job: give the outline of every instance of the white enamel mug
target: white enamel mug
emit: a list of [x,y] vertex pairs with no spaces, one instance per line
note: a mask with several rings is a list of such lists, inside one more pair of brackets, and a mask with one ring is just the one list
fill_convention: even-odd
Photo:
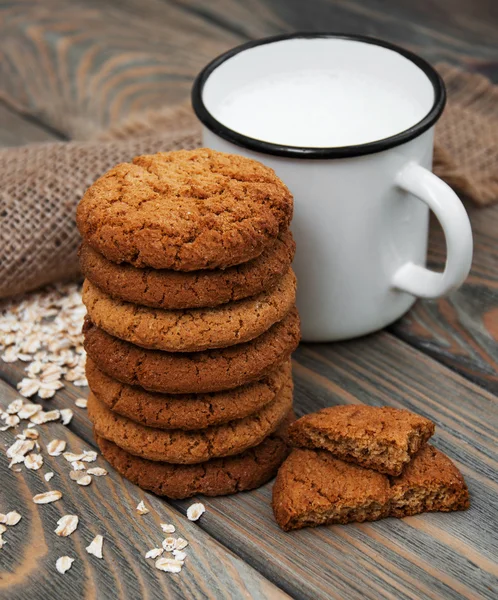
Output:
[[[472,258],[472,233],[465,209],[453,190],[431,172],[434,127],[445,105],[445,86],[436,71],[420,57],[386,42],[361,36],[330,34],[293,34],[259,40],[239,46],[214,60],[197,76],[192,93],[193,108],[203,125],[203,145],[221,151],[245,155],[272,167],[294,195],[295,209],[292,228],[297,247],[294,267],[298,280],[298,303],[304,341],[333,341],[364,335],[384,327],[402,316],[418,298],[438,298],[461,286],[469,272]],[[446,236],[447,258],[444,272],[437,273],[425,268],[427,245],[429,209],[435,213]],[[304,83],[295,88],[300,104],[293,115],[281,99],[268,93],[267,109],[258,102],[258,89],[272,90],[272,82],[297,73]],[[340,132],[339,144],[320,146],[321,126],[330,125],[328,118],[313,122],[316,101],[337,105],[328,85],[339,85],[337,95],[343,107],[330,113],[331,133]],[[253,95],[245,99],[247,119],[235,121],[226,110],[227,99],[247,93]],[[308,107],[306,101],[307,72],[329,78],[318,95],[315,88]],[[299,129],[302,139],[318,139],[312,145],[287,143]],[[371,92],[353,95],[350,83],[361,86],[366,81]],[[283,119],[285,126],[279,131],[273,123]]]

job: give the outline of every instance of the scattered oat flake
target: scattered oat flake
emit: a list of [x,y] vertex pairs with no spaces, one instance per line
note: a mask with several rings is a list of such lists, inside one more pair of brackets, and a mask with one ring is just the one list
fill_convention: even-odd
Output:
[[7,413],[11,415],[16,414],[20,411],[23,405],[23,400],[21,399],[16,399],[9,404],[6,410]]
[[61,416],[60,410],[56,409],[49,411],[45,412],[44,410],[40,411],[31,417],[30,421],[38,425],[58,420]]
[[85,471],[77,470],[71,470],[69,474],[71,480],[76,481],[77,481],[84,476],[85,476],[86,472]]
[[149,509],[147,509],[143,501],[140,501],[136,508],[137,512],[141,515],[144,515],[150,512]]
[[154,559],[158,557],[164,552],[164,548],[151,548],[145,555],[146,559],[150,558]]
[[3,419],[7,427],[3,430],[9,429],[8,428],[17,426],[20,422],[20,418],[16,415],[10,415]]
[[77,454],[70,452],[64,452],[63,457],[69,462],[79,461],[83,458],[83,453]]
[[72,467],[74,471],[84,471],[86,468],[85,464],[81,461],[80,460],[76,460],[71,463]]
[[79,408],[86,409],[87,407],[87,399],[83,398],[79,398],[75,400],[75,405]]
[[53,439],[48,443],[47,448],[48,454],[55,457],[60,456],[64,451],[66,447],[66,441],[57,439]]
[[187,518],[191,521],[197,521],[202,515],[205,511],[205,506],[201,503],[193,503],[187,510]]
[[40,386],[40,382],[38,380],[29,378],[23,378],[17,385],[18,390],[21,395],[28,398],[34,395],[38,392]]
[[176,550],[182,550],[188,546],[188,541],[182,538],[177,538],[176,545]]
[[163,532],[166,533],[174,533],[175,531],[176,530],[174,525],[173,524],[161,523],[160,525]]
[[17,440],[8,448],[6,453],[8,458],[12,458],[19,455],[24,456],[33,450],[35,446],[34,440]]
[[84,450],[80,459],[81,461],[86,462],[93,462],[97,459],[98,455],[96,451],[92,451]]
[[98,477],[107,475],[108,473],[106,469],[99,467],[95,467],[87,470],[87,474],[95,476]]
[[25,457],[24,463],[27,469],[34,470],[39,470],[43,465],[43,457],[39,454],[29,454],[29,455]]
[[1,515],[6,518],[4,519],[0,519],[0,521],[4,524],[8,526],[14,526],[18,524],[22,517],[17,511],[11,511],[6,514],[7,515]]
[[37,430],[33,429],[25,429],[23,433],[23,434],[27,440],[28,439],[37,440],[39,437],[39,433]]
[[92,483],[92,478],[90,475],[84,474],[81,477],[76,480],[76,483],[79,485],[83,486],[87,486]]
[[79,521],[78,516],[74,515],[65,515],[57,521],[57,527],[55,530],[56,534],[61,537],[66,537],[72,534],[76,529],[78,525]]
[[1,524],[0,525],[0,537],[6,530],[7,532],[7,529],[5,525]]
[[49,482],[54,476],[54,473],[52,472],[47,472],[44,476],[45,481]]
[[19,418],[23,420],[25,419],[29,419],[42,410],[42,406],[38,404],[30,403],[25,403],[21,409],[18,413]]
[[179,573],[184,565],[184,562],[173,558],[168,558],[162,557],[157,559],[155,563],[155,567],[160,570],[167,572],[174,573]]
[[33,497],[33,502],[36,504],[45,504],[54,502],[62,498],[62,494],[59,490],[49,491],[44,493],[38,494]]
[[60,410],[61,419],[63,425],[68,425],[71,421],[73,417],[73,410],[67,408]]
[[172,552],[176,547],[176,542],[177,542],[176,538],[172,537],[168,537],[163,540],[162,545],[165,551],[170,552]]
[[56,562],[56,568],[59,573],[63,574],[67,572],[72,566],[73,563],[75,559],[71,558],[67,556],[63,556],[59,558],[58,558]]
[[177,549],[176,549],[174,550],[173,551],[173,556],[178,560],[183,561],[186,559],[187,555],[185,552]]
[[90,545],[86,547],[87,552],[101,559],[103,558],[102,550],[103,550],[103,535],[97,535],[93,540]]
[[26,457],[22,454],[17,454],[13,456],[8,466],[9,469],[11,469],[14,465],[22,463],[24,463]]

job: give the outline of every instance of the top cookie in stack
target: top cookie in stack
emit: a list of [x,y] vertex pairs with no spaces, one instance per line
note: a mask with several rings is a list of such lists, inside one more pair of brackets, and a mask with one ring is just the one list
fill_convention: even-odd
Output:
[[[88,408],[103,452],[116,467],[144,487],[173,498],[202,492],[214,495],[257,486],[272,476],[285,455],[285,431],[281,427],[291,419],[292,391],[289,357],[299,341],[299,321],[295,307],[295,277],[290,267],[295,247],[288,227],[292,216],[292,195],[272,170],[252,160],[204,149],[136,157],[131,163],[117,165],[91,186],[78,206],[77,223],[84,241],[79,255],[85,279],[83,296],[88,312],[85,328],[85,345],[89,359],[87,373],[91,389]],[[226,476],[237,460],[246,478],[238,482]],[[194,470],[199,464],[213,476],[202,485]],[[158,473],[167,473],[171,484],[166,487]]]

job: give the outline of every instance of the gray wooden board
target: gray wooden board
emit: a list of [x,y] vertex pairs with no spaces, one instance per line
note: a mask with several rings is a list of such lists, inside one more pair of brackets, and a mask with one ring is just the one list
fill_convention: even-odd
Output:
[[[288,597],[237,556],[214,540],[196,524],[189,521],[169,504],[141,490],[110,470],[109,475],[95,478],[89,487],[79,486],[68,477],[72,466],[62,457],[49,457],[45,445],[54,438],[67,440],[67,451],[76,452],[89,448],[89,444],[79,438],[61,423],[53,422],[35,428],[39,431],[44,465],[39,471],[30,471],[21,466],[21,473],[8,469],[8,459],[4,451],[0,452],[0,513],[16,509],[23,517],[19,524],[10,528],[2,535],[6,543],[0,550],[0,598],[5,600],[89,598],[177,598],[283,598]],[[188,540],[186,564],[180,574],[169,574],[155,569],[153,560],[143,558],[146,550],[159,546],[166,535],[161,531],[160,523],[173,523],[177,530],[175,534]],[[65,514],[76,514],[80,519],[78,529],[68,537],[58,537],[54,532],[59,518]],[[62,499],[52,504],[35,505],[32,500],[33,495],[56,489],[63,493]],[[98,533],[104,536],[104,559],[100,560],[86,552],[85,548]],[[6,383],[0,381],[0,407],[4,409],[18,394]],[[75,558],[72,568],[63,576],[54,568],[57,558],[65,555]],[[23,427],[18,427],[14,434],[12,430],[0,433],[1,447],[10,445]],[[151,512],[140,517],[135,508],[142,499]],[[97,461],[86,466],[108,466],[100,456]],[[49,483],[45,482],[43,475],[50,471],[56,473]]]
[[[498,586],[497,495],[498,483],[496,471],[498,410],[496,397],[390,335],[381,333],[352,342],[330,345],[302,345],[295,355],[294,369],[296,409],[299,415],[333,404],[361,402],[369,404],[404,407],[433,419],[438,424],[434,444],[449,455],[463,472],[472,494],[471,510],[462,513],[421,515],[402,520],[389,519],[377,523],[327,527],[285,534],[274,523],[270,507],[271,483],[258,490],[224,498],[201,498],[208,508],[200,523],[201,527],[293,597],[340,598],[493,598]],[[69,427],[89,443],[93,444],[91,426],[84,410],[75,408],[75,418]],[[83,393],[69,385],[48,403],[55,407],[73,406],[74,398]],[[22,375],[22,366],[3,365],[4,376],[14,384]],[[191,501],[171,503],[183,512]]]

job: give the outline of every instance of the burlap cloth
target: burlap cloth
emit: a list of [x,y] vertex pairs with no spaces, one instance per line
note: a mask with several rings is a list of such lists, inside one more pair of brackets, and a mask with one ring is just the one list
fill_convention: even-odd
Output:
[[[80,242],[74,219],[76,205],[87,187],[100,175],[115,164],[139,154],[184,148],[194,148],[200,144],[199,126],[190,109],[185,106],[143,114],[100,135],[92,142],[67,142],[33,145],[0,151],[0,298],[31,290],[48,283],[78,276],[77,250]],[[448,105],[436,129],[435,172],[478,205],[483,206],[498,201],[498,89],[482,76],[463,72],[447,65],[438,65],[448,89]]]

